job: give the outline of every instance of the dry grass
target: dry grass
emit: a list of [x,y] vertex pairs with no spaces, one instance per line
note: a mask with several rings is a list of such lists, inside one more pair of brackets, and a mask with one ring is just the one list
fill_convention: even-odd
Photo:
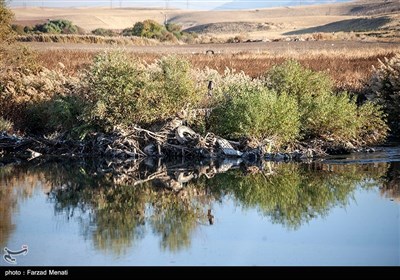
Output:
[[[294,7],[287,7],[230,11],[198,11],[151,9],[136,9],[84,8],[14,8],[13,11],[16,15],[15,24],[28,25],[45,22],[48,18],[55,19],[67,19],[87,31],[102,28],[120,30],[128,27],[132,27],[135,22],[151,19],[163,24],[165,14],[170,22],[182,25],[184,29],[207,24],[217,24],[225,29],[231,26],[230,22],[243,22],[268,25],[271,29],[259,33],[257,29],[248,31],[250,38],[267,38],[272,39],[280,36],[285,33],[310,28],[320,27],[332,23],[336,24],[346,20],[357,20],[367,12],[374,17],[378,14],[395,15],[400,5],[396,1],[388,6],[381,0],[370,0],[364,3],[354,2],[321,5]],[[223,38],[224,34],[235,35],[240,32],[236,23],[236,27],[217,36]]]
[[75,74],[79,71],[84,70],[82,69],[87,69],[92,62],[92,60],[95,54],[90,52],[78,51],[71,51],[67,50],[63,51],[54,51],[50,50],[45,52],[38,52],[38,62],[43,66],[49,69],[62,69],[66,72],[70,74]]
[[[227,68],[233,69],[244,72],[252,77],[256,77],[262,75],[273,66],[279,64],[288,59],[296,59],[303,65],[316,71],[326,71],[334,81],[337,89],[355,92],[360,92],[370,78],[372,73],[372,66],[378,66],[378,59],[389,58],[393,57],[400,50],[397,48],[371,48],[362,50],[330,51],[324,50],[304,52],[290,51],[282,52],[281,54],[255,53],[220,54],[212,56],[201,54],[185,54],[181,55],[189,60],[195,68],[203,69],[207,67],[218,70],[221,74]],[[39,60],[42,65],[50,69],[60,68],[60,63],[70,75],[88,67],[96,53],[90,52],[71,50],[49,50],[45,52],[39,52]],[[160,54],[152,53],[132,53],[131,56],[145,61],[150,63],[162,56]]]
[[139,37],[133,36],[129,36],[124,37],[120,36],[116,37],[109,37],[93,35],[62,34],[35,34],[33,35],[20,35],[16,37],[16,40],[20,42],[30,42],[65,43],[72,43],[95,44],[99,44],[120,45],[124,46],[125,45],[150,46],[159,44],[158,40]]

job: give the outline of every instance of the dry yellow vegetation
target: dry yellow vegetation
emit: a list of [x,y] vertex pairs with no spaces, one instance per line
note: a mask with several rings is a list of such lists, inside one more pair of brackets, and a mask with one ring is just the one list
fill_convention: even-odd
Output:
[[[162,24],[166,18],[171,22],[179,24],[186,28],[200,27],[218,23],[217,27],[211,27],[208,33],[217,37],[227,37],[245,32],[247,37],[251,39],[267,39],[276,38],[290,32],[300,32],[307,29],[313,32],[312,28],[324,32],[324,26],[328,26],[327,32],[332,32],[332,26],[341,32],[343,25],[352,20],[357,23],[357,19],[387,16],[387,21],[372,20],[368,29],[375,29],[390,28],[398,31],[399,21],[400,2],[392,1],[388,5],[382,1],[374,0],[372,1],[358,1],[347,3],[328,4],[312,6],[291,7],[230,11],[192,11],[172,9],[159,9],[103,8],[13,8],[16,17],[14,23],[25,25],[31,25],[35,23],[44,22],[49,19],[65,19],[70,20],[75,24],[88,31],[98,28],[103,28],[119,30],[133,26],[134,22],[152,19]],[[253,23],[262,24],[268,27],[264,30],[252,30],[242,29],[239,25],[248,25]],[[365,27],[366,23],[362,21],[361,28]],[[224,31],[222,35],[218,30],[222,28]],[[232,23],[237,23],[229,30]]]

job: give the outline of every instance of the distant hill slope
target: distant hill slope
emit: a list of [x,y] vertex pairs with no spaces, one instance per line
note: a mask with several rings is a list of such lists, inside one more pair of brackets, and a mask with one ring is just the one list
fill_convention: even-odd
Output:
[[[292,31],[323,26],[337,22],[354,19],[366,15],[376,15],[384,13],[397,13],[400,9],[400,0],[373,0],[365,1],[359,1],[309,6],[287,7],[263,9],[224,11],[192,11],[172,9],[156,9],[122,8],[117,9],[88,7],[87,8],[13,8],[16,18],[15,23],[25,25],[44,22],[50,19],[67,19],[88,31],[98,28],[121,29],[132,27],[135,22],[151,19],[163,24],[166,15],[169,22],[177,23],[190,30],[201,32],[224,32],[228,29],[234,32],[242,32],[260,31],[260,28],[266,32],[277,31],[281,34]],[[225,26],[219,26],[218,23],[225,23]],[[232,26],[234,22],[238,23]],[[289,0],[292,2],[297,0]]]
[[391,17],[378,17],[376,18],[360,18],[344,20],[327,24],[322,26],[313,27],[284,33],[284,35],[297,35],[310,33],[321,32],[348,32],[355,31],[353,32],[362,31],[360,32],[377,30],[383,27],[387,24],[391,22]]
[[400,12],[400,0],[390,0],[388,1],[358,1],[355,6],[350,9],[349,14],[354,15],[374,15]]
[[284,27],[273,23],[264,22],[266,23],[241,22],[225,22],[223,23],[212,23],[201,25],[197,25],[193,27],[183,30],[187,32],[206,33],[220,34],[225,33],[243,33],[257,31],[266,31],[276,29],[280,29]]
[[274,0],[263,0],[253,1],[240,0],[236,0],[226,3],[214,9],[217,10],[246,10],[276,7],[308,5],[327,4],[347,2],[351,2],[353,0],[309,0],[305,1],[297,0],[282,0],[278,1]]

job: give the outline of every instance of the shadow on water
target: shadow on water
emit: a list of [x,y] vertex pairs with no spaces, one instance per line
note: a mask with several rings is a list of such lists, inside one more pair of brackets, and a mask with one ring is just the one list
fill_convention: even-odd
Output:
[[232,198],[238,206],[244,209],[257,209],[260,214],[289,229],[295,230],[316,217],[326,216],[333,207],[340,206],[345,207],[353,198],[354,191],[358,188],[380,188],[382,195],[400,201],[400,162],[387,162],[340,164],[319,162],[307,163],[281,163],[261,162],[256,165],[249,166],[233,161],[183,162],[164,162],[147,159],[140,162],[133,162],[115,165],[106,162],[84,161],[78,162],[46,161],[27,164],[7,165],[0,168],[0,245],[4,245],[14,230],[12,215],[18,209],[18,202],[31,196],[37,188],[46,193],[49,201],[54,205],[55,214],[64,217],[66,221],[73,219],[79,222],[82,235],[93,242],[95,248],[118,255],[123,254],[150,231],[159,238],[159,245],[162,250],[177,251],[190,247],[192,236],[200,226],[212,226],[214,222],[213,206],[223,202],[227,197]]

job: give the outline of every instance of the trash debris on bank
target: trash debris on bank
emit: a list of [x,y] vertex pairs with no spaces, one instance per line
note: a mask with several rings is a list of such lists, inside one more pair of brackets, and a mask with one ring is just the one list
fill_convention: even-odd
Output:
[[311,158],[319,156],[327,155],[327,151],[345,152],[349,150],[345,146],[341,149],[328,147],[323,141],[315,140],[305,143],[299,143],[291,147],[287,152],[279,153],[271,153],[274,143],[273,139],[266,139],[262,142],[256,144],[248,139],[242,139],[238,141],[232,141],[208,132],[204,137],[189,127],[184,125],[184,121],[179,118],[174,118],[163,126],[157,131],[152,131],[136,126],[128,128],[115,127],[111,133],[93,133],[82,141],[77,141],[60,137],[53,139],[29,136],[25,137],[10,135],[5,132],[0,132],[0,157],[8,155],[28,160],[43,156],[88,157],[92,156],[123,160],[135,159],[147,157],[161,158],[166,157],[207,158],[239,158],[251,162],[261,159],[280,160],[291,160]]

